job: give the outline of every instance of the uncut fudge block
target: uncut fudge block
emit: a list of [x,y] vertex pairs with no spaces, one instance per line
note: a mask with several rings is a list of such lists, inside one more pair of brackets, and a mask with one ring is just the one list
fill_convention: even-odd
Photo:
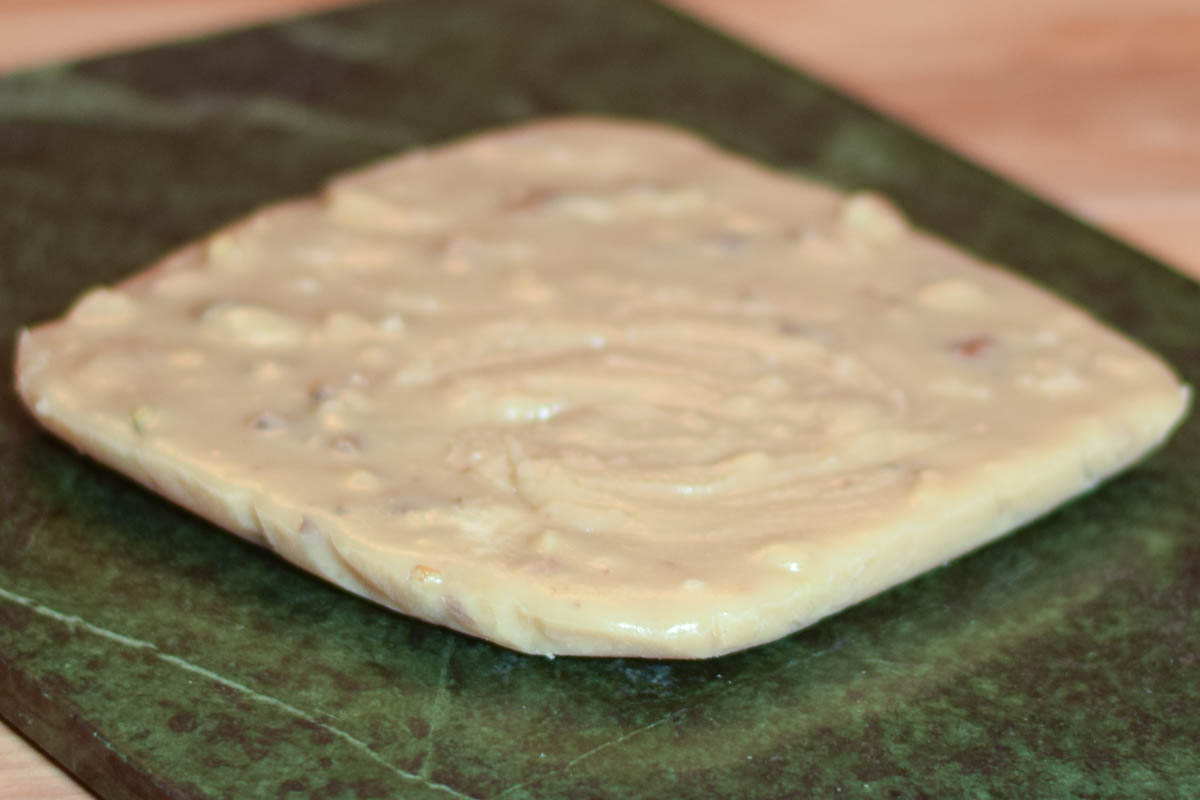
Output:
[[319,197],[274,205],[113,287],[89,290],[63,318],[23,333],[19,342],[18,390],[40,422],[82,450],[238,535],[270,547],[285,559],[390,608],[530,653],[705,658],[775,639],[993,539],[1103,481],[1159,444],[1184,413],[1189,393],[1157,358],[1050,294],[913,228],[880,196],[839,191],[753,164],[680,131],[645,123],[566,118],[494,132],[384,162],[333,180]]

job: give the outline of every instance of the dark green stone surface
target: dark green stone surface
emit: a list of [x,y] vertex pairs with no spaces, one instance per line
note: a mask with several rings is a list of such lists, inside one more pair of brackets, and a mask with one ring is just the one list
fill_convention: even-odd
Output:
[[85,286],[120,276],[266,201],[313,190],[327,174],[413,145],[544,113],[587,111],[658,118],[682,124],[759,158],[846,186],[873,186],[897,198],[917,222],[1050,286],[1163,353],[1194,384],[1200,383],[1200,287],[837,94],[664,9],[630,0],[515,0],[507,3],[412,0],[72,66],[15,75],[0,81],[0,681],[0,712],[104,796],[201,798],[544,797],[1197,797],[1200,789],[1200,419],[1194,415],[1167,448],[1123,478],[1007,539],[778,643],[717,660],[698,663],[529,658],[401,617],[346,595],[150,495],[37,431],[11,394],[11,353],[16,327],[55,315]]

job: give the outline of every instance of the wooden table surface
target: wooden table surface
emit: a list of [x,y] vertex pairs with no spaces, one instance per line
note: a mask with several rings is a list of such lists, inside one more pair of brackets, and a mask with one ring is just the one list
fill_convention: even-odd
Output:
[[[1124,237],[1180,269],[1200,278],[1200,6],[1196,0],[1011,0],[1007,3],[977,4],[951,0],[871,0],[855,3],[825,0],[672,0],[676,5],[786,61],[815,72],[966,154]],[[59,59],[83,56],[350,2],[335,0],[0,0],[0,72]],[[12,731],[0,725],[0,795],[25,800],[87,799],[90,795]]]

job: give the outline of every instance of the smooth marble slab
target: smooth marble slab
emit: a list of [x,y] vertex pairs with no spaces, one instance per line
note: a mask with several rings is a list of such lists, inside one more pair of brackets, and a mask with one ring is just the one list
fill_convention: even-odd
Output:
[[[1186,796],[1200,792],[1200,690],[1195,679],[1200,648],[1200,424],[1193,418],[1162,453],[1117,481],[1001,542],[773,645],[703,663],[530,658],[401,617],[349,596],[161,501],[38,432],[6,387],[0,407],[0,712],[103,797],[456,797],[1107,796]],[[511,2],[411,0],[7,78],[0,85],[0,329],[7,388],[15,328],[55,314],[89,284],[117,279],[166,251],[268,201],[313,190],[330,173],[403,149],[496,124],[563,111],[654,117],[687,126],[755,157],[848,187],[871,186],[892,195],[921,224],[1046,284],[1160,351],[1194,384],[1200,382],[1200,287],[823,86],[660,7],[631,0],[515,0]]]

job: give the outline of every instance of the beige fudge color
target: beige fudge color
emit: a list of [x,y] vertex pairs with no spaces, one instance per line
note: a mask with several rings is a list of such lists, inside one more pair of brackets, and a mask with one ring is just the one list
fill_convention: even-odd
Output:
[[19,341],[18,390],[41,423],[88,453],[212,521],[359,595],[394,609],[529,653],[693,658],[717,655],[781,637],[1010,531],[1129,465],[1161,441],[1186,410],[1188,392],[1158,359],[1052,295],[917,230],[879,196],[852,195],[764,168],[671,128],[620,121],[566,118],[495,132],[396,158],[332,181],[320,197],[270,207],[116,286],[88,291],[62,319],[25,332]]

